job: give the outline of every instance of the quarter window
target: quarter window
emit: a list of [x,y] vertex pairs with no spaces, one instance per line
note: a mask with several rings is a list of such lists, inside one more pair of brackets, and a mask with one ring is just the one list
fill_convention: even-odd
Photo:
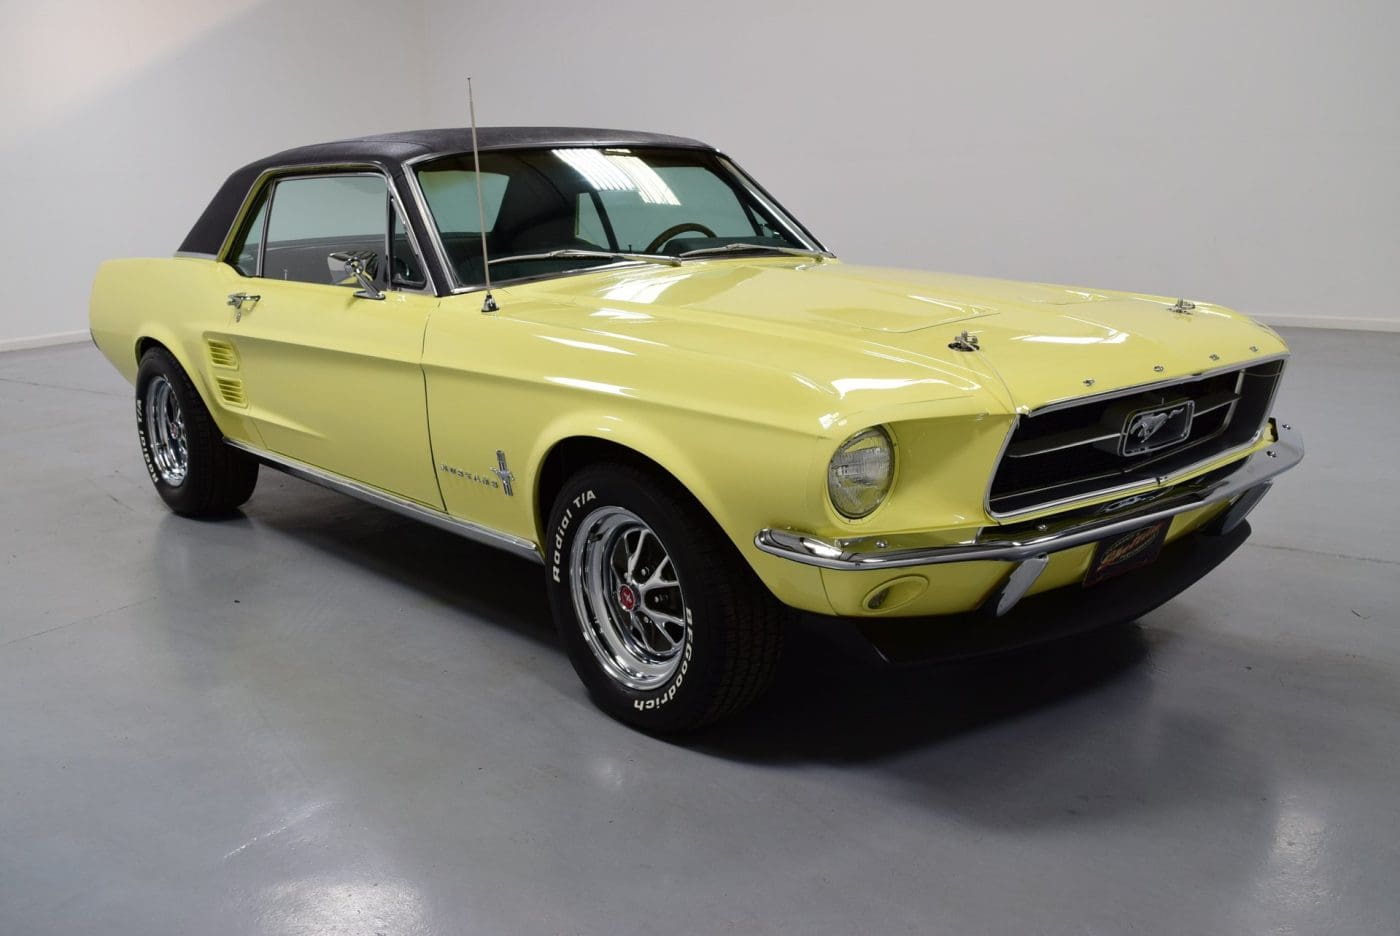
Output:
[[257,276],[257,269],[268,204],[268,200],[265,192],[260,198],[259,208],[245,228],[240,244],[232,253],[230,260],[238,271],[246,276]]
[[389,210],[392,221],[391,250],[392,286],[414,289],[423,288],[426,284],[421,264],[414,250],[402,217],[391,203]]

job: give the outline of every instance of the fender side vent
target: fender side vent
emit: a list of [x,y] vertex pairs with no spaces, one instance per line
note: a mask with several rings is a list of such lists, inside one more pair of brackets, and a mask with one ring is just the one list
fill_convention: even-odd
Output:
[[227,406],[239,408],[247,408],[248,403],[243,383],[239,378],[216,376],[215,381],[218,393],[221,399]]
[[207,339],[207,345],[211,362],[214,366],[237,370],[239,366],[239,359],[235,348],[231,343],[216,339]]

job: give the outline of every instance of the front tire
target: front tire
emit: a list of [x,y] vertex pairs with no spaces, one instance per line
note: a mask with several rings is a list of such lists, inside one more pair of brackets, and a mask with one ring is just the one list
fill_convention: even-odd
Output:
[[229,513],[248,500],[256,485],[259,465],[255,459],[225,444],[222,435],[188,375],[168,350],[154,346],[141,357],[136,383],[136,411],[138,436],[148,471],[157,492],[174,513],[190,517],[214,516]]
[[551,510],[546,554],[549,596],[554,617],[574,667],[598,706],[618,720],[646,730],[672,732],[694,729],[740,710],[757,698],[772,680],[781,650],[784,613],[706,512],[680,486],[623,463],[605,463],[582,469],[564,484]]

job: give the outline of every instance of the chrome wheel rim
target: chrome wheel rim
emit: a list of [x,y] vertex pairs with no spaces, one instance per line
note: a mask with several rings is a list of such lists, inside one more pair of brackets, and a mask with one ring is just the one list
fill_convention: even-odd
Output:
[[150,382],[145,393],[144,408],[145,429],[151,456],[160,480],[173,487],[179,487],[185,481],[188,471],[188,450],[184,417],[170,381],[162,376],[157,376]]
[[678,669],[689,634],[689,619],[682,587],[668,551],[652,529],[639,516],[621,507],[604,507],[585,517],[571,547],[571,591],[576,617],[586,642],[609,678],[633,690],[653,690],[665,684]]

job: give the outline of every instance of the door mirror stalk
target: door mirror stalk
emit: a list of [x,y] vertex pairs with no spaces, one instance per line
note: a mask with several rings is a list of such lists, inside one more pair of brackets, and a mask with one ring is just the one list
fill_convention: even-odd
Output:
[[369,249],[360,251],[331,253],[328,257],[328,263],[332,276],[339,281],[352,277],[356,279],[362,288],[353,294],[357,297],[374,300],[384,300],[385,293],[378,289],[367,269],[377,266],[378,255]]

